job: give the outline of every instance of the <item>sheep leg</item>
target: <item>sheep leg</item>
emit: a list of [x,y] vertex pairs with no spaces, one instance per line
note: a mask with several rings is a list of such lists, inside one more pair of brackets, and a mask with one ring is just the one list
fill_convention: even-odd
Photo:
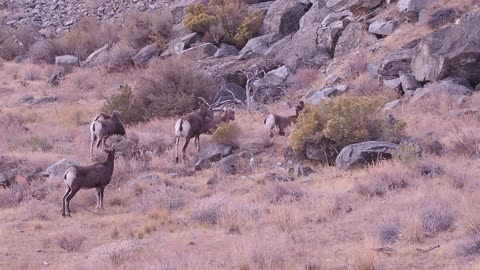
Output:
[[180,137],[178,136],[176,137],[175,138],[175,144],[176,150],[175,163],[178,163],[178,147],[180,139]]
[[187,147],[191,138],[192,137],[187,136],[185,139],[185,143],[182,150],[182,158],[184,162],[187,158],[188,159],[185,154],[186,150]]
[[72,187],[72,189],[68,195],[66,199],[66,204],[67,214],[70,218],[71,217],[69,205],[70,201],[76,194],[79,190],[79,188],[75,188],[74,190]]
[[65,217],[66,215],[65,211],[65,207],[66,199],[70,192],[71,192],[71,189],[68,185],[65,193],[63,197],[62,204],[62,216]]
[[91,138],[90,153],[90,157],[93,161],[93,156],[94,146],[97,139],[97,137],[96,136],[92,134]]
[[194,141],[195,143],[196,149],[197,147],[197,152],[200,152],[200,143],[199,136],[196,136]]
[[100,188],[100,209],[103,209],[104,191],[105,187],[101,187],[103,188]]
[[100,207],[101,194],[101,190],[98,186],[96,189],[97,204],[96,202],[96,209],[99,209]]

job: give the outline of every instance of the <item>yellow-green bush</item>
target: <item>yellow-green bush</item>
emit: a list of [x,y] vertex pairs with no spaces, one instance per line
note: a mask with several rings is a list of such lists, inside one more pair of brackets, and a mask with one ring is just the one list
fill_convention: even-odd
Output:
[[299,153],[303,151],[306,143],[318,141],[321,137],[326,139],[339,151],[347,145],[364,141],[375,140],[383,140],[397,142],[403,134],[405,123],[402,121],[392,119],[388,117],[380,111],[381,106],[386,102],[381,98],[350,96],[322,102],[316,106],[307,105],[300,115],[297,121],[296,126],[289,138],[289,143],[294,150]]
[[207,6],[201,4],[195,5],[189,5],[186,10],[186,15],[183,22],[186,27],[195,32],[204,33],[216,43],[224,42],[236,45],[238,47],[243,47],[248,40],[257,34],[263,20],[263,15],[261,11],[256,11],[248,15],[247,5],[242,0],[210,0]]
[[144,120],[144,110],[140,103],[136,100],[131,89],[128,85],[123,87],[116,93],[115,93],[107,99],[102,108],[102,111],[108,114],[117,109],[120,112],[122,119],[125,124],[136,123],[140,122]]
[[239,126],[235,123],[221,123],[214,132],[212,137],[212,141],[216,143],[235,145],[238,145],[238,139],[240,134],[240,130]]

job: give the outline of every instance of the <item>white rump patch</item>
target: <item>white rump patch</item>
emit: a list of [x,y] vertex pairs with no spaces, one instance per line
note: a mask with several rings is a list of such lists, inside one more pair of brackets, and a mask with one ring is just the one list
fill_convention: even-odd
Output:
[[272,130],[272,129],[275,124],[275,116],[273,114],[269,114],[265,119],[264,124],[265,129],[269,131]]
[[[178,137],[186,137],[189,132],[191,128],[191,127],[190,123],[186,120],[183,120],[183,124],[181,119],[180,119],[176,122],[175,127],[175,136]],[[180,131],[180,125],[182,122],[182,131]]]

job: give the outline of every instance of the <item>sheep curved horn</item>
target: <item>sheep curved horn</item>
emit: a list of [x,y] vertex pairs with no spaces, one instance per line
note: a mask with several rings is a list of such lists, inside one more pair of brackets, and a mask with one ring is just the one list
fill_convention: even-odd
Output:
[[197,97],[197,99],[198,99],[204,103],[206,105],[210,107],[210,105],[205,99],[201,97]]

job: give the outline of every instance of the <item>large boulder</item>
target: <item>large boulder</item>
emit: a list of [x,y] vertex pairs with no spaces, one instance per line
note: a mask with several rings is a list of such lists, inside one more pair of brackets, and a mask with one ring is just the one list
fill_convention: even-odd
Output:
[[409,100],[409,104],[413,104],[424,98],[428,98],[432,96],[441,94],[459,97],[459,98],[463,96],[470,95],[473,91],[463,85],[457,84],[447,80],[439,82],[431,83],[422,88],[417,89]]
[[199,60],[212,56],[216,53],[217,49],[217,48],[214,44],[210,43],[205,43],[201,44],[183,51],[181,54],[182,56],[188,58],[192,60]]
[[232,154],[233,146],[224,144],[209,144],[208,146],[201,150],[200,155],[199,161],[195,164],[195,170],[201,170],[205,168],[209,167],[210,163],[212,162],[216,162],[229,155]]
[[332,50],[338,37],[341,33],[341,29],[333,29],[329,27],[324,27],[319,23],[315,23],[300,30],[293,34],[289,35],[278,41],[269,48],[266,54],[267,57],[282,63],[287,66],[292,70],[295,70],[300,67],[320,67],[331,59]]
[[152,44],[143,48],[134,56],[133,56],[132,60],[136,67],[137,66],[144,66],[148,63],[151,58],[156,57],[158,56],[160,52],[160,48],[156,44]]
[[239,59],[243,60],[247,59],[256,58],[254,57],[264,56],[273,40],[275,36],[275,33],[270,33],[272,34],[269,34],[253,38],[248,41],[244,47],[239,53]]
[[64,158],[60,160],[54,164],[48,167],[42,174],[44,177],[48,177],[50,179],[62,179],[63,176],[66,170],[70,167],[78,164],[70,160]]
[[299,27],[299,22],[302,17],[305,13],[305,7],[300,1],[296,0],[275,0],[268,10],[265,16],[261,29],[261,33],[265,34],[272,33],[278,34],[281,38],[282,37],[298,30],[300,26]]
[[341,57],[346,55],[355,50],[360,46],[366,47],[368,42],[368,38],[371,34],[368,33],[362,23],[351,23],[346,26],[341,35],[336,43],[334,54],[335,57]]
[[476,85],[480,83],[480,51],[480,17],[480,13],[467,13],[460,19],[458,23],[436,31],[422,39],[412,60],[411,67],[414,75],[418,81],[436,81],[448,77],[462,77],[467,79],[471,85]]
[[331,10],[326,7],[326,5],[325,0],[317,0],[319,1],[314,1],[311,7],[304,15],[301,19],[300,18],[299,25],[300,29],[303,29],[314,23],[323,21],[327,15],[331,13]]
[[221,103],[225,101],[231,100],[232,101],[238,101],[236,100],[243,102],[246,100],[246,89],[241,86],[235,83],[225,83],[221,88],[219,92],[217,93],[215,102],[217,102]]
[[370,141],[350,145],[343,148],[337,156],[335,164],[337,169],[344,170],[361,167],[367,165],[371,164],[379,160],[386,159],[391,159],[393,152],[397,149],[397,145],[392,143],[379,141]]

